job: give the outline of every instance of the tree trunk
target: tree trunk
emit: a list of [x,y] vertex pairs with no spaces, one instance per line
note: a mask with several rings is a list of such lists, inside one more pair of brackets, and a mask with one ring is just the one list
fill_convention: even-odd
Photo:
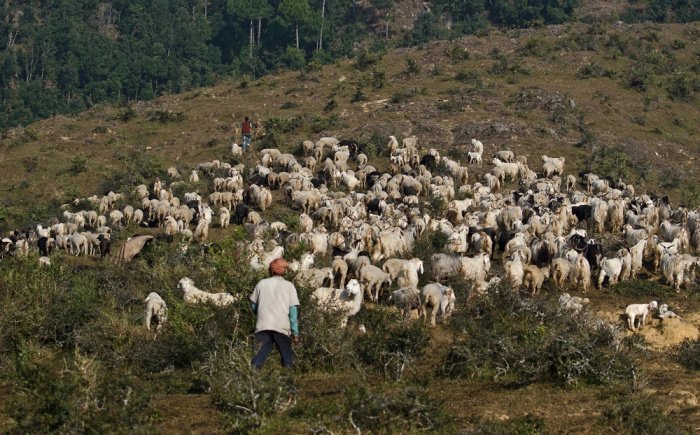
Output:
[[389,38],[389,14],[388,11],[386,16],[385,33],[385,39],[388,40]]
[[299,28],[298,21],[295,26],[296,44],[296,48],[299,49]]
[[249,56],[252,60],[253,55],[254,35],[254,23],[252,19],[250,19],[250,24],[249,45]]
[[257,38],[257,45],[259,46],[261,43],[261,35],[262,19],[260,18],[258,19]]
[[317,50],[322,50],[323,40],[323,29],[325,13],[325,6],[326,0],[323,0],[322,3],[321,20],[319,34],[318,42],[317,46]]

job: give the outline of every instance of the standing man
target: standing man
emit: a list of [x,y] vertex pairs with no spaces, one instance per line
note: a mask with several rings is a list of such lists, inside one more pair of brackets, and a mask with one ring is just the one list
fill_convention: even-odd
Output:
[[270,278],[263,279],[258,283],[250,297],[253,311],[257,316],[255,335],[257,340],[260,344],[260,349],[251,361],[256,368],[261,368],[274,346],[279,350],[283,367],[292,368],[293,362],[292,342],[296,343],[300,342],[297,314],[297,310],[299,303],[296,288],[292,283],[283,278],[289,263],[280,258],[272,261],[269,266]]
[[244,152],[247,150],[251,143],[252,137],[252,124],[250,121],[248,116],[246,116],[242,124],[241,132],[242,134],[242,147]]

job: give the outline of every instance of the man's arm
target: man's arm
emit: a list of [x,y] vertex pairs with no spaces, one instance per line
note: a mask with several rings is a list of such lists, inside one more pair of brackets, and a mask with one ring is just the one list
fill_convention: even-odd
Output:
[[299,335],[298,316],[298,306],[296,305],[292,305],[289,309],[289,314],[290,326],[292,333],[293,337],[298,337]]

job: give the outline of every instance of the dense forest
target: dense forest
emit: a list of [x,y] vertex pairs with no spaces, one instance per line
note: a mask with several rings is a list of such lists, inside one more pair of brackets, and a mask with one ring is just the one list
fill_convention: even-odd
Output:
[[[409,11],[418,18],[409,30],[399,28],[394,19],[399,9],[410,7],[399,0],[89,0],[25,1],[1,0],[0,5],[0,101],[0,131],[60,113],[74,114],[102,102],[125,103],[212,84],[220,78],[230,76],[255,78],[278,70],[312,67],[367,50],[381,50],[390,45],[412,45],[484,31],[491,25],[521,27],[565,22],[576,18],[580,0],[435,0],[425,3],[420,11]],[[698,20],[700,0],[635,0],[620,20],[676,21]]]

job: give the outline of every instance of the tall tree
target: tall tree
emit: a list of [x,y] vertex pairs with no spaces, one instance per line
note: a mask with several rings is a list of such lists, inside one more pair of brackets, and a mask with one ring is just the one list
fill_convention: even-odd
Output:
[[299,49],[299,27],[300,23],[304,23],[310,18],[310,9],[308,0],[282,0],[277,11],[289,22],[294,24],[295,30],[295,34],[296,48]]

